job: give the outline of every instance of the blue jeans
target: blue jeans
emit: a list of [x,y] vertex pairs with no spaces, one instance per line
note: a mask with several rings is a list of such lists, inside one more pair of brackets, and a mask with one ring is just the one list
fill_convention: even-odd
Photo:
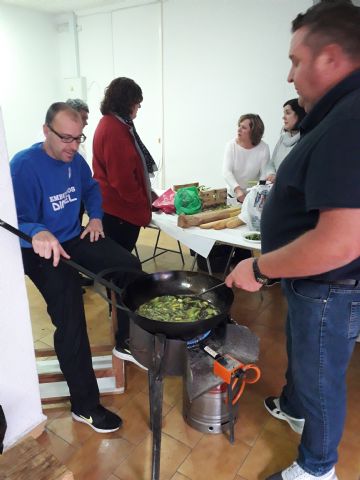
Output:
[[338,462],[337,448],[343,432],[346,409],[346,372],[360,328],[360,286],[334,285],[299,279],[287,279],[282,281],[282,287],[288,302],[287,337],[288,368],[286,375],[287,384],[283,389],[280,399],[281,408],[291,416],[306,419],[299,449],[298,464],[311,475],[319,476],[329,471]]

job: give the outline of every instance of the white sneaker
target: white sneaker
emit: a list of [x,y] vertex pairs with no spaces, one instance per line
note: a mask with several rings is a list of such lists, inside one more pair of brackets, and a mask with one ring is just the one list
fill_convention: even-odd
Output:
[[299,466],[297,462],[294,462],[291,466],[280,472],[273,474],[265,480],[338,480],[335,471],[335,466],[327,473],[320,476],[316,476],[308,473]]
[[116,346],[118,347],[114,347],[112,352],[114,356],[123,360],[131,362],[135,364],[141,368],[145,370],[149,370],[147,368],[136,360],[131,353],[131,351],[126,347],[122,347]]
[[271,415],[278,419],[286,421],[295,432],[301,435],[304,427],[305,420],[301,418],[292,417],[281,410],[280,406],[279,397],[267,397],[264,401],[264,405],[265,407]]

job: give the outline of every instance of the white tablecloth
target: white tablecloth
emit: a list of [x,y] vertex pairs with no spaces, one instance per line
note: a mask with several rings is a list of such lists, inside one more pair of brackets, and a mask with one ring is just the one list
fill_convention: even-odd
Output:
[[261,250],[260,243],[255,243],[247,241],[242,235],[249,230],[246,225],[231,229],[216,230],[212,229],[200,229],[199,227],[181,228],[177,226],[177,215],[172,215],[161,213],[153,213],[151,224],[196,252],[203,257],[207,258],[211,250],[215,243],[221,243],[253,250]]

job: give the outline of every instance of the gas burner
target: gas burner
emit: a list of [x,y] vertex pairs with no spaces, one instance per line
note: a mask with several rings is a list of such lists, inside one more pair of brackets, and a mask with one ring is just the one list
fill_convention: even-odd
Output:
[[211,330],[209,330],[204,333],[192,339],[187,341],[187,348],[190,349],[194,348],[195,347],[209,336],[211,332]]

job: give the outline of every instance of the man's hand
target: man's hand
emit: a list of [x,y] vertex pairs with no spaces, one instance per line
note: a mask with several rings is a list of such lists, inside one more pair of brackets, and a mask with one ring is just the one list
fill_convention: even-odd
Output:
[[53,234],[48,231],[40,231],[32,237],[32,244],[34,252],[46,259],[50,259],[53,255],[53,266],[56,267],[59,263],[61,256],[67,259],[70,259],[70,257]]
[[263,285],[256,281],[254,276],[253,269],[253,260],[254,259],[250,258],[239,262],[232,272],[226,277],[225,281],[226,285],[230,288],[234,285],[235,287],[252,292],[258,291]]
[[90,234],[90,242],[98,241],[100,237],[105,238],[105,236],[103,230],[102,221],[99,219],[91,219],[86,227],[80,237],[82,240],[88,234]]

